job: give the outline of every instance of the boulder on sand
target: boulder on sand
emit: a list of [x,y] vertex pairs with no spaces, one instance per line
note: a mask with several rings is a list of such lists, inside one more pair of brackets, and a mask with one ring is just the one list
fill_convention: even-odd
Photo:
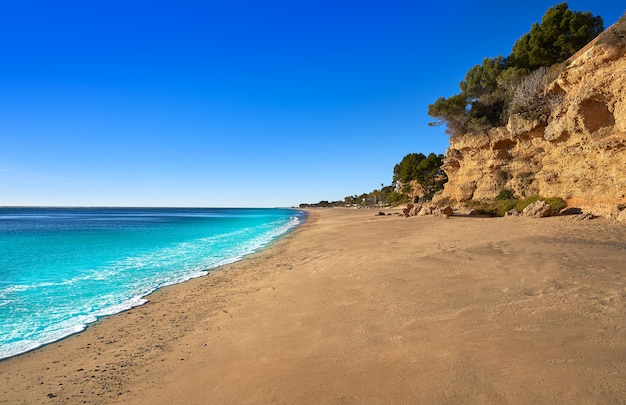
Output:
[[544,201],[539,200],[532,203],[526,207],[523,211],[523,216],[528,217],[538,218],[547,217],[552,215],[552,207]]

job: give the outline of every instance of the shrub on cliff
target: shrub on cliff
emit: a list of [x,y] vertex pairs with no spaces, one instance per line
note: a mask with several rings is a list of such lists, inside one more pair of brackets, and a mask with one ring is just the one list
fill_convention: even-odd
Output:
[[558,105],[562,102],[563,96],[560,94],[547,94],[546,89],[548,85],[555,77],[551,71],[552,70],[560,72],[563,69],[550,69],[546,67],[541,67],[520,80],[518,84],[513,87],[511,99],[508,110],[509,114],[518,114],[527,120],[546,119],[549,113]]
[[536,195],[521,199],[518,199],[514,197],[511,190],[502,190],[493,202],[469,201],[467,203],[469,207],[481,213],[493,216],[504,216],[508,212],[515,210],[519,213],[523,212],[525,208],[537,201],[543,201],[551,207],[553,213],[558,213],[564,209],[567,205],[565,201],[559,197],[543,197]]
[[533,195],[518,201],[515,207],[518,212],[523,212],[526,207],[533,203],[537,201],[542,201],[548,204],[552,208],[552,212],[558,213],[564,209],[568,205],[562,198],[558,197],[542,197],[538,195]]
[[558,197],[550,197],[548,198],[543,198],[542,200],[552,207],[553,212],[558,213],[560,212],[567,207],[567,204],[562,198]]
[[507,200],[511,200],[515,199],[513,190],[509,189],[502,189],[496,197],[497,202],[498,201]]
[[500,217],[504,216],[508,212],[516,208],[516,204],[520,201],[516,199],[503,199],[490,202],[481,202],[472,200],[467,202],[468,206],[477,212],[483,214]]
[[603,34],[598,40],[598,44],[605,44],[617,47],[621,47],[626,46],[626,14],[625,14]]

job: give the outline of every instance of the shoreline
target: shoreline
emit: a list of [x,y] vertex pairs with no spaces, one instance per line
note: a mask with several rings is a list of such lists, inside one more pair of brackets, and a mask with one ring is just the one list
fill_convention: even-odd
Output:
[[[136,307],[144,305],[148,302],[148,297],[163,288],[178,284],[184,283],[190,280],[206,276],[211,272],[242,260],[248,256],[255,254],[269,247],[276,241],[287,235],[306,221],[306,212],[300,209],[290,208],[275,208],[282,210],[287,210],[292,213],[289,224],[277,230],[262,243],[257,243],[255,248],[247,249],[246,253],[221,259],[218,263],[201,270],[196,270],[178,275],[174,278],[163,281],[159,284],[150,285],[150,289],[119,302],[114,302],[85,314],[86,319],[80,323],[73,323],[61,329],[57,329],[57,334],[53,337],[46,337],[46,339],[39,339],[39,335],[33,338],[28,344],[12,350],[0,351],[0,362],[14,357],[19,356],[64,340],[71,336],[84,332],[87,328],[103,319],[131,310]],[[178,212],[181,208],[171,207],[120,207],[43,207],[54,211],[71,209],[70,215],[74,215],[77,210],[113,210],[118,211],[125,215],[130,210],[153,210],[157,212],[169,211]],[[39,211],[42,207],[27,206],[23,207],[0,207],[1,208],[16,208],[30,211],[34,209]],[[258,208],[241,208],[243,210],[253,210]],[[196,208],[182,208],[184,210],[196,210]],[[239,210],[240,208],[227,208],[230,210]],[[199,208],[204,211],[208,208]],[[207,210],[214,210],[212,207]]]
[[[96,336],[102,327],[106,331],[111,323],[115,324],[128,325],[128,321],[122,319],[126,316],[134,316],[133,311],[150,306],[161,305],[171,302],[178,293],[177,289],[195,288],[194,283],[203,283],[208,282],[210,287],[228,282],[228,273],[237,269],[240,263],[268,253],[298,232],[312,220],[309,211],[300,209],[290,208],[296,211],[304,212],[301,223],[274,239],[270,243],[260,247],[254,252],[246,255],[233,262],[207,270],[207,274],[185,280],[179,283],[165,285],[142,297],[144,303],[116,313],[99,317],[96,321],[86,324],[84,330],[67,335],[62,338],[0,360],[0,394],[0,404],[7,403],[19,403],[28,404],[44,400],[41,395],[30,396],[30,392],[34,387],[39,388],[29,380],[32,371],[51,370],[50,366],[41,360],[44,355],[47,360],[59,355],[64,356],[76,349],[91,346],[94,339],[104,340],[104,336]],[[16,364],[19,372],[25,370],[22,379],[24,391],[16,391],[15,387],[11,387],[12,392],[7,391],[11,380],[10,375]],[[102,395],[95,395],[99,398],[94,401],[67,397],[60,402],[77,401],[69,403],[109,403],[116,396],[110,395],[101,399]],[[52,390],[44,396],[51,399],[57,399],[63,397]],[[72,362],[79,363],[83,361],[79,358],[72,358]],[[114,339],[103,342],[106,344],[117,343]],[[60,360],[52,360],[52,364],[59,364]],[[84,398],[84,392],[79,392],[79,398]],[[68,377],[57,375],[57,379],[64,379]],[[215,280],[205,281],[212,276]],[[76,385],[78,380],[74,380],[71,384]],[[65,342],[71,347],[65,349]],[[79,367],[76,371],[82,371],[83,367]],[[59,383],[59,387],[63,387],[63,383]],[[38,377],[38,382],[44,378]],[[165,311],[166,307],[159,310]],[[25,364],[25,369],[21,368]]]
[[580,401],[617,402],[626,396],[626,339],[624,307],[626,275],[620,266],[626,259],[626,227],[603,220],[577,221],[560,217],[539,219],[453,218],[377,216],[375,210],[307,210],[307,220],[263,249],[201,277],[154,291],[146,304],[98,320],[82,332],[32,351],[0,361],[0,403],[152,403],[156,400],[191,403],[342,402],[395,403],[456,401],[477,402],[549,403],[558,398]]

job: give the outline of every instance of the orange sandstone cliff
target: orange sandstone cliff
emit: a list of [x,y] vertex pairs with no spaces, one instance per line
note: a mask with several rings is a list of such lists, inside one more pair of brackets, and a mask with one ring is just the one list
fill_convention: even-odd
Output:
[[485,201],[493,200],[502,189],[512,189],[519,198],[534,195],[562,197],[570,207],[576,207],[595,215],[611,217],[626,222],[626,45],[590,44],[571,58],[567,67],[548,88],[549,92],[562,95],[562,101],[544,121],[529,121],[514,115],[506,127],[495,128],[481,133],[451,137],[443,168],[450,179],[435,200],[462,203],[472,200]]

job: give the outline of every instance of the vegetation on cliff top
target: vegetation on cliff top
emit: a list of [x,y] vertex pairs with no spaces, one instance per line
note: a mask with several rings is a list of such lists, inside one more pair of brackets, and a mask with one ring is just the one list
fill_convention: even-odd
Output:
[[[515,42],[510,55],[485,58],[482,63],[471,68],[460,83],[460,93],[447,98],[441,97],[434,103],[428,106],[428,114],[438,120],[430,125],[446,124],[449,135],[461,135],[505,125],[511,115],[518,114],[528,119],[545,119],[552,109],[560,102],[559,96],[545,93],[546,87],[565,67],[566,60],[600,34],[604,28],[602,18],[589,13],[569,10],[567,3],[563,2],[547,10],[540,23],[534,23],[530,30]],[[381,189],[359,195],[348,196],[342,201],[321,201],[317,203],[299,205],[303,207],[366,206],[381,206],[431,200],[436,192],[441,190],[448,179],[442,168],[444,155],[409,153],[394,168],[392,185],[381,184]],[[468,205],[481,212],[500,216],[514,209],[520,212],[528,205],[537,200],[546,201],[556,213],[565,207],[565,202],[557,197],[546,198],[537,196],[520,199],[514,197],[511,190],[505,190],[492,202],[468,201]],[[598,41],[612,45],[626,46],[626,14]],[[416,188],[421,190],[416,198]]]
[[534,119],[546,116],[554,102],[543,91],[548,82],[555,78],[555,73],[560,71],[561,64],[604,30],[603,19],[588,12],[571,11],[565,2],[547,10],[540,23],[535,23],[529,32],[525,34],[514,43],[511,54],[507,57],[500,56],[485,58],[481,65],[476,65],[469,70],[459,85],[461,92],[448,98],[441,97],[428,107],[428,114],[438,120],[430,125],[446,124],[448,134],[457,135],[479,131],[506,124],[511,114],[517,114]]

